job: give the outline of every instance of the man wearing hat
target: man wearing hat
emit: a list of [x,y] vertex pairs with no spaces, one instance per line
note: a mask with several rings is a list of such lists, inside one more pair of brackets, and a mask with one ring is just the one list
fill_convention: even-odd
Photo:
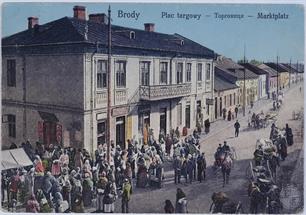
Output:
[[198,156],[197,162],[198,176],[198,180],[201,184],[203,178],[205,181],[206,173],[206,166],[205,153],[203,152],[202,154]]
[[129,211],[128,202],[130,201],[130,197],[132,193],[132,188],[130,183],[128,179],[126,177],[124,180],[122,195],[122,213],[129,213]]

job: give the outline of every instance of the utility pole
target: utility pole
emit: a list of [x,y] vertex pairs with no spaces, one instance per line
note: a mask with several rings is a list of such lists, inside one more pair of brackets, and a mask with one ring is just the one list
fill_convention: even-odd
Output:
[[108,15],[108,64],[107,83],[107,136],[106,140],[107,144],[107,162],[110,163],[110,134],[111,124],[110,120],[111,118],[111,41],[112,43],[111,35],[112,37],[111,30],[111,9],[109,4]]
[[290,64],[289,77],[289,89],[291,85],[291,71],[292,73],[291,64],[291,57],[290,59]]
[[278,101],[279,89],[279,73],[278,69],[279,71],[278,66],[278,54],[277,56],[277,66],[276,64],[277,68],[276,66],[277,76],[277,99]]
[[[246,83],[246,78],[245,76],[246,70],[244,66],[243,70],[244,74],[244,78],[243,81],[244,79],[243,88],[243,116],[245,116],[246,110],[246,85],[245,81]],[[246,48],[244,43],[244,61],[243,59],[244,64],[246,63],[246,59],[245,54]]]
[[299,70],[298,65],[298,61],[297,59],[296,72],[297,70],[296,74],[296,78],[299,77]]

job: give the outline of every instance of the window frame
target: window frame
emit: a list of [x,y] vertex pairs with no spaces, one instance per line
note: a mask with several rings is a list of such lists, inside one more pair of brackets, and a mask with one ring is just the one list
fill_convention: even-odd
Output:
[[[178,62],[176,65],[176,83],[178,84],[182,84],[183,82],[184,64],[183,62]],[[181,68],[181,70],[178,69]]]
[[[140,61],[139,65],[140,79],[140,85],[143,86],[149,86],[150,84],[150,63],[152,62],[148,61]],[[143,66],[145,67],[142,67]]]
[[16,115],[10,114],[7,115],[8,121],[8,136],[11,137],[16,138]]
[[[168,62],[160,62],[160,84],[168,84]],[[165,66],[165,70],[162,69],[164,69],[163,66],[163,65]],[[165,82],[163,78],[163,77],[165,77]]]
[[199,82],[203,81],[203,64],[201,63],[197,63],[197,81]]
[[211,77],[211,67],[210,63],[206,63],[206,67],[205,76],[206,81],[210,81]]
[[[126,88],[126,66],[127,62],[123,60],[117,60],[115,66],[116,64],[116,88]],[[123,65],[122,68],[120,68],[121,66],[118,65]]]
[[[186,63],[186,82],[191,82],[192,74],[192,63]],[[190,69],[189,67],[190,65]]]
[[7,59],[6,63],[7,69],[7,86],[10,87],[16,87],[16,59]]
[[[97,123],[97,145],[101,144],[105,144],[106,142],[106,130],[107,132],[106,120],[99,120]],[[103,131],[99,133],[99,124],[104,124],[104,133]],[[99,142],[99,141],[100,137],[101,138],[105,141]]]
[[[96,79],[97,77],[96,84],[96,88],[99,89],[103,89],[107,88],[108,80],[107,82],[108,74],[108,61],[106,60],[98,60],[97,63],[97,68]],[[103,70],[103,68],[102,64],[105,63],[105,70]],[[99,80],[98,76],[101,76],[100,81]],[[100,65],[101,63],[101,67]]]

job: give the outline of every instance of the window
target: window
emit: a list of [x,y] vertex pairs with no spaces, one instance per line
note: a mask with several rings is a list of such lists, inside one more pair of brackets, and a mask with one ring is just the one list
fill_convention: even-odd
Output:
[[177,126],[180,126],[182,123],[182,105],[180,102],[177,106]]
[[12,87],[16,87],[16,60],[12,59],[8,60],[7,61],[7,86]]
[[224,106],[227,107],[226,95],[225,97],[224,95]]
[[177,80],[177,84],[179,84],[183,82],[183,63],[177,63],[177,78],[176,76]]
[[140,62],[140,69],[141,85],[144,86],[148,86],[149,84],[149,74],[150,66],[150,62]]
[[117,61],[116,64],[116,86],[119,87],[126,87],[126,62],[124,61]]
[[187,63],[186,66],[186,82],[191,82],[191,72],[192,64],[191,63]]
[[166,62],[161,62],[160,65],[160,84],[167,84],[167,75],[168,63]]
[[15,139],[16,135],[16,116],[11,114],[9,114],[8,117],[8,133],[9,137],[14,137]]
[[206,81],[210,81],[210,65],[208,62],[206,65]]
[[100,60],[98,61],[97,70],[97,88],[106,88],[107,86],[107,61],[105,60]]
[[98,122],[97,127],[97,141],[98,145],[101,144],[107,143],[106,142],[106,121],[100,121],[102,122]]
[[232,94],[230,94],[230,106],[232,106]]
[[203,64],[199,63],[197,65],[197,81],[202,81],[202,65]]
[[132,31],[130,33],[130,39],[135,39],[135,33],[136,32]]
[[236,105],[236,94],[234,92],[233,96],[234,94],[233,98],[234,96],[234,105]]

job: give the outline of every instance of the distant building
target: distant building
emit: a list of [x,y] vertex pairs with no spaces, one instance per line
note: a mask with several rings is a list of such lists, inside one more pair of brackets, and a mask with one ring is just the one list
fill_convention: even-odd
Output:
[[[107,51],[108,31],[107,18],[105,14],[90,14],[87,21],[85,7],[75,6],[73,17],[64,17],[39,26],[39,19],[31,16],[28,20],[28,29],[2,39],[2,102],[3,106],[2,141],[3,148],[8,147],[12,141],[19,145],[26,140],[43,142],[47,146],[51,144],[81,148],[87,148],[92,154],[99,144],[105,143],[106,139],[107,99]],[[148,22],[143,30],[112,25],[111,96],[111,141],[125,149],[127,139],[135,138],[143,142],[149,127],[153,130],[156,139],[160,131],[168,134],[171,129],[186,127],[191,130],[196,127],[196,120],[202,122],[208,119],[212,121],[214,117],[213,108],[214,52],[207,48],[181,35],[158,33],[154,31],[154,24]],[[197,118],[197,112],[201,112],[201,118]]]
[[257,67],[267,72],[267,94],[269,99],[272,99],[274,94],[275,95],[276,95],[277,87],[277,71],[276,71],[268,66],[264,64],[262,64]]
[[239,104],[243,105],[243,99],[244,79],[245,76],[245,86],[246,90],[245,97],[246,105],[250,105],[252,101],[253,102],[254,102],[258,100],[258,75],[254,73],[240,65],[236,63],[230,59],[223,56],[219,56],[216,61],[215,74],[239,86],[239,94],[237,99]]
[[239,65],[241,65],[247,69],[251,71],[259,76],[258,79],[258,99],[266,98],[267,97],[268,85],[267,80],[268,82],[268,77],[267,79],[268,74],[267,72],[263,70],[252,64],[248,63],[242,63]]
[[216,74],[214,78],[215,104],[214,103],[215,113],[215,119],[223,118],[222,117],[224,107],[227,111],[230,110],[234,114],[235,107],[240,105],[239,102],[239,88],[240,87],[235,84],[230,82],[223,77]]
[[286,69],[281,66],[281,64],[271,63],[272,62],[268,63],[263,63],[265,64],[276,71],[277,71],[278,77],[278,84],[279,90],[281,90],[285,88],[286,87],[288,87],[289,83],[289,73]]

